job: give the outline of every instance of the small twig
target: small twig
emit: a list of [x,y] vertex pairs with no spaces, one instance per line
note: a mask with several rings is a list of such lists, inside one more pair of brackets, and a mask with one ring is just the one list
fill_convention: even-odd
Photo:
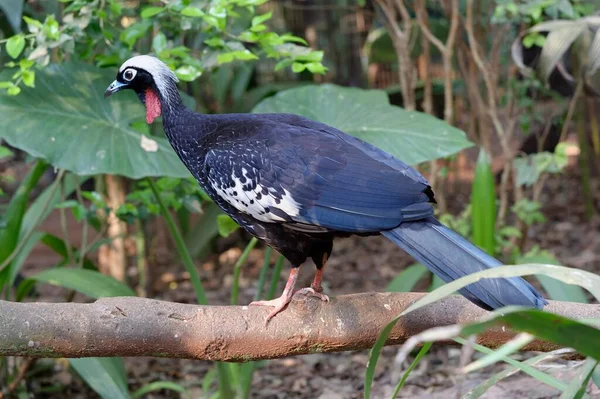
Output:
[[572,98],[569,103],[566,117],[562,127],[561,132],[559,139],[559,142],[562,142],[566,137],[568,130],[568,126],[572,119],[576,108],[577,103],[580,97],[583,92],[584,84],[584,80],[579,80]]

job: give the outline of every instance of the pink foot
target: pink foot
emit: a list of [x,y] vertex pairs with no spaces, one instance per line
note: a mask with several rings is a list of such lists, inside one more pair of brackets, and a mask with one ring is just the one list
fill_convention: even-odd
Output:
[[299,294],[309,296],[313,296],[318,298],[325,302],[329,302],[329,300],[330,300],[328,296],[322,293],[315,290],[314,288],[310,287],[300,289],[293,295]]
[[250,303],[250,306],[270,306],[275,308],[267,315],[265,321],[265,326],[267,326],[268,322],[276,315],[283,310],[290,301],[292,296],[285,296],[284,295],[272,300],[268,300],[254,301]]

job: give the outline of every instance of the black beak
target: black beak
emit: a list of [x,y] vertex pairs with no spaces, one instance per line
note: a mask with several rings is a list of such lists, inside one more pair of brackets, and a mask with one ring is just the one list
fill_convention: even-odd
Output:
[[124,89],[128,88],[128,85],[120,82],[116,80],[109,85],[104,94],[104,97],[107,98],[111,95],[115,93]]

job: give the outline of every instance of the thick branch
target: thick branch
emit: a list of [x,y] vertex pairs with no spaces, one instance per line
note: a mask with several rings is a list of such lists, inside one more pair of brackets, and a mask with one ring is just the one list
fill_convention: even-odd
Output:
[[[152,356],[233,361],[274,358],[318,352],[330,352],[370,348],[383,327],[396,315],[425,294],[417,293],[365,293],[336,297],[326,304],[314,298],[294,300],[286,311],[279,314],[265,328],[263,320],[270,309],[262,307],[230,306],[198,306],[131,297],[105,298],[90,304],[58,303],[19,303],[0,301],[0,356],[56,357],[137,356]],[[475,321],[487,313],[456,295],[411,313],[397,323],[387,344],[399,344],[414,335],[432,327]],[[600,306],[565,302],[552,302],[546,310],[574,318],[600,318]],[[509,331],[498,329],[483,333],[477,341],[492,348],[501,345],[515,335]],[[556,345],[536,340],[528,346],[528,350],[547,351],[557,349]]]

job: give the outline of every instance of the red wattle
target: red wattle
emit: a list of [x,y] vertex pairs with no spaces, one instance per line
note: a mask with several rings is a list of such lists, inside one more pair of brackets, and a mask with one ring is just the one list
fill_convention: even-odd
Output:
[[148,88],[145,93],[146,118],[146,122],[150,125],[156,118],[161,115],[161,104],[158,96],[152,89]]

